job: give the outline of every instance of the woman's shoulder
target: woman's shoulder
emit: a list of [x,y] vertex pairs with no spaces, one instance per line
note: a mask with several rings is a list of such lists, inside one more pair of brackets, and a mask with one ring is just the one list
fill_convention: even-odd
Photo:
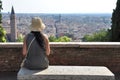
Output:
[[35,34],[31,33],[28,33],[27,36],[33,36]]
[[42,35],[46,38],[48,38],[47,34],[44,34]]
[[25,36],[28,37],[34,37],[34,34],[30,33],[29,33]]
[[27,35],[23,38],[27,39],[34,36],[32,33],[30,33],[26,34]]

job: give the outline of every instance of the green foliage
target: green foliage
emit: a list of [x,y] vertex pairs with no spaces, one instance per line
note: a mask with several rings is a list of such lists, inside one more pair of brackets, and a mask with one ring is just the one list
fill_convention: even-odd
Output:
[[117,0],[116,8],[114,9],[112,15],[112,19],[111,17],[112,21],[110,22],[112,22],[111,29],[111,41],[114,42],[120,42],[120,0]]
[[56,42],[57,38],[53,36],[50,36],[49,39],[50,42]]
[[53,36],[50,36],[49,39],[50,42],[70,42],[72,39],[66,36],[59,37],[57,38]]
[[72,39],[66,36],[61,36],[63,37],[60,37],[55,41],[60,42],[70,42],[71,40]]
[[106,42],[110,40],[110,31],[108,30],[107,32],[104,28],[103,30],[101,30],[98,32],[94,33],[91,35],[85,35],[83,39],[83,41],[90,42]]
[[17,42],[23,42],[24,38],[25,37],[21,34],[20,34],[17,39]]
[[0,0],[0,25],[2,22],[2,17],[1,10],[3,9],[2,6],[2,1]]
[[6,38],[5,35],[6,37],[6,32],[1,26],[0,24],[0,42],[6,42]]
[[2,16],[1,12],[2,8],[2,1],[0,0],[0,42],[6,42],[6,32],[1,25],[2,21]]

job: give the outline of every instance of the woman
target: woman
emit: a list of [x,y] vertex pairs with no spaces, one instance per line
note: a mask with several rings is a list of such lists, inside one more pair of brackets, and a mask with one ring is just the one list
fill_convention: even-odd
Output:
[[50,49],[48,37],[44,34],[43,35],[42,30],[46,29],[45,28],[45,26],[42,21],[39,17],[34,17],[36,18],[32,18],[31,27],[30,26],[31,32],[25,36],[23,46],[23,54],[25,57],[21,66],[24,67],[28,68],[29,69],[44,69],[48,67],[49,63],[47,56],[50,54]]

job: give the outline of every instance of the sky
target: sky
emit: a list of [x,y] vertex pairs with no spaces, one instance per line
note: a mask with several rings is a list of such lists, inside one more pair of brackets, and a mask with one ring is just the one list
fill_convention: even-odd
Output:
[[113,11],[114,8],[115,10],[117,0],[2,0],[3,4],[3,8],[2,12],[11,12],[11,7],[13,6],[16,13],[112,13]]

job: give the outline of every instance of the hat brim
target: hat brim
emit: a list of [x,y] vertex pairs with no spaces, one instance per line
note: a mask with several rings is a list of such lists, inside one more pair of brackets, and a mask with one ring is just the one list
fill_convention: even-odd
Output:
[[39,26],[35,26],[31,24],[30,26],[30,30],[33,31],[43,31],[45,28],[46,27],[45,24],[42,23],[42,25],[38,27]]

